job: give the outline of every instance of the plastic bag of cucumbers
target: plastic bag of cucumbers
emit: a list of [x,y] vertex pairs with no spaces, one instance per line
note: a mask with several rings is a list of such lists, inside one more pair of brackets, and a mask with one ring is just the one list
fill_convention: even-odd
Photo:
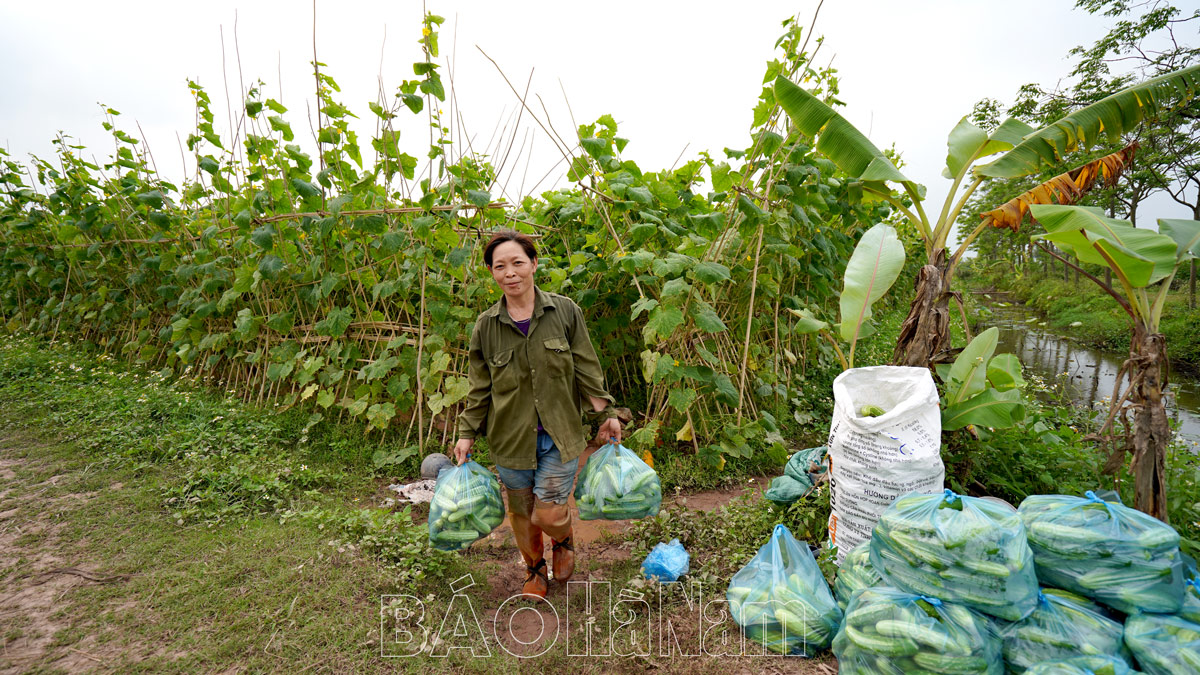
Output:
[[1193,579],[1188,579],[1185,583],[1185,591],[1181,610],[1178,612],[1178,616],[1194,623],[1200,623],[1200,583]]
[[1007,505],[986,499],[960,496],[947,489],[938,494],[910,493],[898,499],[885,511],[876,525],[871,540],[871,560],[886,584],[910,592],[968,605],[984,613],[1011,621],[1020,620],[1032,612],[1037,603],[1038,581],[1024,527],[1018,514]]
[[1123,640],[1125,626],[1104,616],[1102,609],[1084,597],[1062,592],[1039,593],[1037,606],[1033,613],[1021,621],[998,624],[998,631],[1003,643],[1003,654],[1009,673],[1020,673],[1038,663],[1080,656],[1107,656],[1126,661],[1128,656]]
[[775,653],[810,656],[829,647],[840,622],[842,614],[808,546],[796,540],[785,525],[779,524],[774,527],[770,538],[747,564],[733,576],[726,594],[732,616],[750,640]]
[[586,520],[600,519],[611,520],[638,519],[657,515],[662,499],[661,484],[656,472],[632,451],[622,445],[606,444],[588,459],[579,476],[574,495],[581,519]]
[[899,675],[918,672],[939,673],[950,675],[1002,675],[1004,671],[1000,642],[989,619],[964,605],[912,594],[890,587],[873,587],[855,593],[846,611],[842,626],[832,644],[841,675]]
[[1125,642],[1132,652],[1142,671],[1151,675],[1180,675],[1184,673],[1200,673],[1200,625],[1175,616],[1147,614],[1136,614],[1128,617],[1125,624]]
[[503,521],[505,511],[502,503],[499,483],[490,471],[473,460],[443,472],[437,480],[428,523],[430,540],[433,547],[440,550],[458,550],[467,548],[473,542],[487,535]]
[[1084,498],[1061,495],[1037,495],[1026,498],[1018,510],[1027,530],[1039,580],[1045,585],[1074,591],[1123,612],[1174,613],[1180,611],[1183,595],[1183,560],[1179,548],[1180,536],[1173,528],[1152,517],[1117,503],[1101,500],[1090,490]]
[[1118,658],[1101,656],[1082,656],[1039,663],[1025,671],[1026,675],[1138,675],[1138,671],[1133,670],[1124,660]]
[[883,580],[870,562],[870,546],[869,541],[864,541],[847,554],[838,571],[834,586],[835,594],[839,606],[844,612],[854,592],[866,588],[881,585]]

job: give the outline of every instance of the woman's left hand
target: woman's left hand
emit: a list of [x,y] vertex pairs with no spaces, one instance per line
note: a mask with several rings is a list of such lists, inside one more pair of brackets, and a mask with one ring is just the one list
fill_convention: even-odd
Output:
[[622,431],[621,422],[615,416],[604,421],[600,426],[598,432],[599,439],[604,443],[621,443],[622,437]]

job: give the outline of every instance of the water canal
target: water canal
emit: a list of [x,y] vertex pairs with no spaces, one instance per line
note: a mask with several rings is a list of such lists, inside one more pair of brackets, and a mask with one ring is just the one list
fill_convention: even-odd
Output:
[[[1001,331],[997,353],[1015,353],[1028,373],[1034,373],[1052,385],[1057,383],[1066,396],[1078,405],[1107,410],[1117,374],[1127,354],[1101,350],[1078,343],[1048,327],[1038,314],[1022,305],[1005,302],[1001,293],[981,297],[991,315],[981,320],[981,326],[996,326]],[[1200,451],[1200,379],[1194,371],[1176,368],[1172,370],[1166,404],[1168,415],[1182,440],[1195,451]]]

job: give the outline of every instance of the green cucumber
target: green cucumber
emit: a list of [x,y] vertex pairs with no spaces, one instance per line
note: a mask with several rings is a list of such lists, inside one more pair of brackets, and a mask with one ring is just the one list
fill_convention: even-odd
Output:
[[472,530],[443,530],[433,537],[435,542],[449,545],[464,544],[469,544],[479,538],[478,534]]
[[988,663],[983,657],[967,656],[942,655],[923,652],[914,655],[913,659],[917,665],[928,670],[949,675],[971,675],[988,672]]
[[983,560],[975,560],[968,558],[960,558],[957,561],[961,566],[973,572],[999,578],[1007,578],[1011,576],[1011,570],[1006,566],[999,563]]
[[1065,545],[1066,550],[1071,550],[1076,547],[1090,547],[1111,541],[1111,535],[1102,531],[1092,530],[1062,525],[1043,520],[1038,520],[1029,525],[1028,530],[1031,539],[1040,542],[1059,542]]
[[451,492],[448,490],[436,490],[433,499],[433,504],[444,510],[453,510],[457,508],[455,503],[448,493]]
[[1141,566],[1122,569],[1096,568],[1077,578],[1077,583],[1085,589],[1100,590],[1111,588],[1119,588],[1129,585],[1144,585],[1148,583],[1154,583],[1159,577],[1170,577],[1173,571],[1170,567],[1155,569]]
[[638,491],[644,487],[649,487],[652,481],[658,478],[657,474],[651,469],[647,468],[647,470],[633,480],[629,487],[629,491],[632,492]]
[[1027,642],[1040,644],[1062,649],[1072,649],[1078,646],[1078,642],[1073,638],[1077,636],[1061,635],[1052,633],[1039,627],[1030,625],[1031,626],[1019,626],[1015,632],[1016,637]]
[[469,526],[485,535],[491,532],[493,528],[488,525],[476,514],[470,514],[467,518]]
[[970,654],[970,649],[966,649],[946,633],[926,626],[910,622],[887,619],[879,621],[875,625],[876,631],[882,636],[894,638],[907,638],[941,651],[952,651]]
[[887,656],[910,656],[918,653],[919,647],[916,642],[908,638],[886,638],[878,636],[873,636],[859,630],[853,626],[846,624],[844,628],[848,637],[858,646],[866,650]]
[[895,618],[900,612],[900,608],[890,604],[880,603],[879,604],[860,606],[845,615],[845,623],[861,628],[868,626],[874,626],[879,620]]

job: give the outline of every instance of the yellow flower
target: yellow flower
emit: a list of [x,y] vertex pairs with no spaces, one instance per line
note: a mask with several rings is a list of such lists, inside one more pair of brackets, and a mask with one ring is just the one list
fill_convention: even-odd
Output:
[[426,26],[422,28],[422,33],[423,37],[427,37],[431,35],[432,31],[431,30],[428,26]]

